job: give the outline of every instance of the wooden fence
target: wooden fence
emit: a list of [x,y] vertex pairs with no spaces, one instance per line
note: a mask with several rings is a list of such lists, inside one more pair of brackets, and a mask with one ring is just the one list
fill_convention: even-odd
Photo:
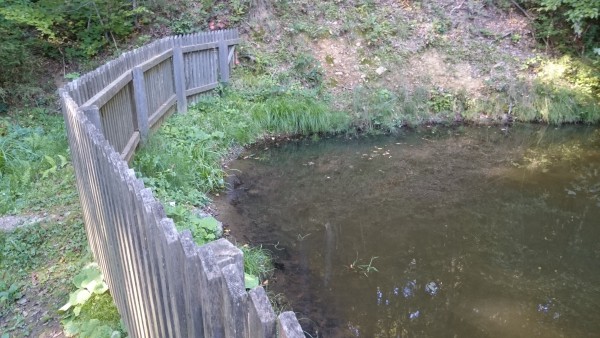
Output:
[[139,142],[147,137],[149,130],[172,111],[185,112],[189,103],[197,99],[197,95],[208,90],[229,79],[229,66],[238,37],[236,29],[166,38],[121,56],[59,90],[88,240],[131,337],[305,337],[293,312],[285,312],[276,317],[262,287],[245,291],[242,252],[224,238],[199,247],[193,241],[189,231],[178,233],[171,219],[166,217],[163,207],[127,164]]

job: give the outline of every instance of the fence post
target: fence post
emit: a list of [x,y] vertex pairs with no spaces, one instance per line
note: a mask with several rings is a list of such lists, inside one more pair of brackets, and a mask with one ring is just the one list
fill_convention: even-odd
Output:
[[176,37],[174,41],[173,50],[173,59],[174,77],[177,100],[177,109],[179,113],[187,113],[187,103],[185,83],[185,72],[184,65],[183,54],[181,46],[181,37]]
[[148,110],[146,91],[146,88],[144,78],[144,72],[141,66],[135,66],[132,71],[133,84],[135,108],[137,126],[142,144],[147,141],[149,131]]
[[99,108],[95,105],[91,105],[93,106],[82,107],[81,109],[84,114],[91,123],[104,135],[104,133],[100,117],[100,112]]
[[225,39],[224,31],[220,31],[218,37],[218,49],[219,61],[220,77],[220,82],[229,82],[229,64],[228,60],[229,58],[228,45]]

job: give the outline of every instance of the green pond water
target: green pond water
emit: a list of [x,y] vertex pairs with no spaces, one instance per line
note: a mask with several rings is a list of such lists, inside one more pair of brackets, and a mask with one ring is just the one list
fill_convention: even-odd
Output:
[[592,127],[515,126],[508,129],[486,126],[454,129],[432,127],[391,136],[350,139],[339,137],[315,141],[305,140],[251,149],[230,165],[230,190],[215,203],[220,217],[239,240],[260,244],[273,252],[278,270],[268,289],[286,296],[306,332],[315,337],[577,337],[600,336],[600,130]]

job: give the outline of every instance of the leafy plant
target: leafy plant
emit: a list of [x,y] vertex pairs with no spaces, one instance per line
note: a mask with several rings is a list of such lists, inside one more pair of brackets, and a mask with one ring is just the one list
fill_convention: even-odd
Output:
[[195,215],[187,208],[181,205],[176,205],[168,204],[165,208],[168,216],[173,219],[176,225],[179,230],[190,230],[192,236],[196,243],[200,245],[215,240],[218,234],[218,221],[213,217],[207,217],[201,218]]
[[540,0],[541,9],[544,11],[556,11],[563,7],[564,15],[567,21],[571,23],[574,31],[577,35],[581,35],[588,20],[598,19],[600,12],[600,3],[596,0]]
[[244,256],[245,285],[247,289],[251,289],[259,285],[266,280],[272,275],[274,269],[273,266],[271,253],[261,246],[255,247],[251,247],[247,245],[239,247]]
[[75,198],[74,192],[67,197],[63,192],[66,186],[73,183],[74,177],[68,156],[66,136],[64,132],[62,117],[55,115],[51,116],[43,111],[34,111],[27,115],[20,115],[16,121],[7,120],[3,121],[0,133],[0,213],[15,212],[21,209],[26,208],[33,210],[60,202],[59,199],[49,199],[42,195],[47,192],[56,197]]
[[322,68],[318,61],[311,55],[305,54],[300,54],[295,61],[294,68],[298,73],[303,82],[305,82],[310,88],[319,87],[322,85],[324,76]]
[[77,289],[74,292],[70,293],[68,302],[59,309],[60,311],[67,312],[62,322],[64,327],[65,333],[68,337],[78,336],[79,337],[101,337],[120,338],[123,333],[123,328],[120,323],[119,316],[110,297],[107,292],[108,288],[96,263],[91,263],[82,269],[80,273],[73,278],[73,283]]
[[95,294],[97,295],[102,294],[108,290],[108,287],[103,280],[103,276],[96,264],[91,264],[87,266],[78,274],[73,279],[73,283],[77,289],[75,292],[70,293],[68,302],[59,309],[61,311],[66,311],[72,308],[73,313],[75,316],[79,316],[82,306]]
[[20,291],[20,287],[15,283],[8,284],[4,281],[0,281],[0,308],[4,307],[13,302],[19,299],[22,295]]

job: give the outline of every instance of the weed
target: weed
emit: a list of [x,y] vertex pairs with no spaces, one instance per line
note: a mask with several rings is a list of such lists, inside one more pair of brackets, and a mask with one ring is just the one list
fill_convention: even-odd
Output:
[[[74,183],[74,176],[68,157],[66,136],[64,132],[62,118],[56,115],[49,115],[43,111],[36,110],[30,115],[18,116],[17,120],[5,119],[0,134],[0,214],[9,213],[15,213],[23,209],[38,210],[60,204],[66,200],[70,203],[75,201],[75,193],[71,187]],[[47,196],[56,196],[58,199],[48,199]]]
[[168,217],[172,218],[177,226],[178,230],[190,230],[190,231],[195,242],[199,245],[201,245],[216,239],[219,235],[218,222],[214,217],[207,217],[201,218],[197,216],[191,211],[183,206],[170,203],[164,207]]
[[4,281],[0,281],[0,308],[3,308],[9,305],[13,302],[21,298],[22,294],[20,291],[20,288],[17,283],[8,284]]
[[261,281],[263,281],[271,277],[274,269],[273,266],[271,253],[267,250],[260,246],[256,247],[252,247],[247,245],[243,245],[239,247],[242,252],[244,256],[244,269],[246,273],[250,275],[255,276]]
[[292,307],[289,301],[284,294],[280,293],[275,293],[268,291],[267,294],[268,297],[274,312],[277,315],[287,311],[292,311]]
[[107,337],[116,338],[121,337],[124,331],[119,314],[108,292],[108,287],[104,281],[103,276],[96,263],[86,265],[73,279],[73,283],[77,289],[69,295],[69,301],[62,307],[58,310],[65,312],[64,318],[62,322],[64,327],[65,333],[68,337],[74,336],[85,337]]
[[294,70],[296,70],[302,79],[310,88],[319,87],[323,84],[323,71],[321,66],[317,60],[311,55],[305,54],[300,54],[297,58],[294,65]]
[[429,103],[429,92],[425,88],[419,87],[411,92],[404,89],[394,92],[387,89],[375,89],[360,87],[354,90],[352,102],[353,102],[353,109],[357,128],[364,131],[372,131],[380,130],[385,132],[394,130],[405,125],[413,125],[421,123],[429,116],[430,101]]
[[349,265],[345,267],[350,271],[358,273],[365,276],[365,277],[369,277],[369,273],[370,274],[374,272],[378,272],[378,269],[373,265],[374,259],[375,261],[378,257],[373,255],[370,259],[369,263],[365,264],[360,264],[360,260],[357,252],[357,256],[356,259]]
[[268,98],[263,102],[253,106],[251,112],[255,120],[268,131],[272,133],[297,134],[302,134],[321,133],[346,129],[347,119],[343,113],[331,113],[328,106],[311,98],[312,97],[296,93],[292,97],[291,93]]

